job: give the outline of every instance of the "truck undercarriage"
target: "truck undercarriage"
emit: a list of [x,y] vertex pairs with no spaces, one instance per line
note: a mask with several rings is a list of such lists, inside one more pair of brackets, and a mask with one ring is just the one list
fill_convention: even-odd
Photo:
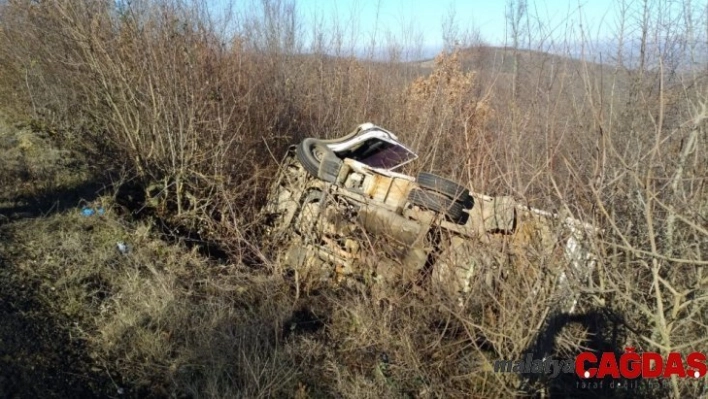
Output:
[[[594,266],[593,256],[583,244],[588,234],[595,234],[594,227],[571,218],[566,218],[523,206],[510,197],[492,197],[471,192],[461,185],[436,175],[421,172],[416,178],[393,171],[418,157],[400,143],[392,133],[371,124],[363,124],[343,138],[332,140],[307,139],[287,151],[270,191],[264,210],[268,217],[268,233],[271,241],[278,244],[278,263],[294,272],[300,281],[342,284],[346,286],[379,284],[390,285],[405,281],[424,281],[426,286],[455,298],[462,307],[472,284],[485,284],[491,288],[513,268],[544,273],[526,294],[532,295],[551,288],[560,299],[558,311],[573,312],[577,301],[570,286],[588,278]],[[529,268],[530,264],[565,265],[557,268]]]

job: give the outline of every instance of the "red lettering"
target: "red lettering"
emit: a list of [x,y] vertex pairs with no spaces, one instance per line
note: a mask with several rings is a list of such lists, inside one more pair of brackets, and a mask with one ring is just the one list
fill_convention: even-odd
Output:
[[671,352],[673,353],[669,353],[666,365],[664,372],[664,378],[670,378],[674,374],[681,378],[685,378],[686,374],[683,364],[683,360],[680,354],[675,352]]
[[[651,352],[646,352],[642,354],[642,378],[656,378],[660,376],[662,372],[663,364],[663,359],[659,353]],[[654,369],[651,368],[651,363],[652,359],[654,362]]]
[[619,378],[620,374],[619,369],[615,355],[613,352],[603,352],[598,369],[597,376],[599,378],[604,378],[608,373],[614,378]]
[[585,362],[589,362],[594,365],[597,361],[597,357],[591,352],[582,352],[576,357],[575,366],[576,375],[577,375],[581,378],[591,378],[595,376],[597,372],[597,368],[592,367],[585,369]]
[[707,359],[705,354],[697,352],[693,352],[688,355],[687,360],[687,365],[694,370],[689,370],[689,377],[699,378],[705,376],[708,371],[708,369],[705,363]]
[[631,347],[624,348],[627,352],[620,356],[619,365],[620,371],[623,377],[629,379],[634,379],[640,376],[642,371],[641,366],[641,356],[637,353],[635,353],[635,348]]

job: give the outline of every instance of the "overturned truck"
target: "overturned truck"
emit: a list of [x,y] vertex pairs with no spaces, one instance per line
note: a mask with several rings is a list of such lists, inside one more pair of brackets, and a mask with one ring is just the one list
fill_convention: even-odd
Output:
[[473,280],[490,286],[504,275],[503,267],[509,267],[508,256],[513,254],[515,267],[524,267],[530,263],[544,262],[561,265],[554,270],[541,269],[545,274],[529,294],[552,287],[558,294],[560,311],[572,312],[577,302],[572,285],[588,278],[594,266],[593,256],[584,244],[589,234],[596,234],[593,226],[572,218],[567,218],[524,206],[507,196],[493,197],[472,192],[467,188],[443,177],[428,173],[419,173],[416,178],[395,171],[418,158],[414,152],[399,141],[394,133],[366,122],[344,137],[328,140],[307,138],[298,145],[290,147],[281,163],[264,208],[268,222],[268,233],[278,248],[278,263],[292,270],[301,281],[326,281],[341,284],[395,284],[400,281],[425,281],[428,286],[452,296],[463,306]]

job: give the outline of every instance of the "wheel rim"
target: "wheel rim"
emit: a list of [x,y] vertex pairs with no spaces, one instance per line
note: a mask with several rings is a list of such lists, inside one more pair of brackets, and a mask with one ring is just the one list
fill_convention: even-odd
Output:
[[318,148],[314,148],[312,152],[313,155],[318,162],[322,162],[322,159],[323,161],[325,155],[323,151],[322,150]]

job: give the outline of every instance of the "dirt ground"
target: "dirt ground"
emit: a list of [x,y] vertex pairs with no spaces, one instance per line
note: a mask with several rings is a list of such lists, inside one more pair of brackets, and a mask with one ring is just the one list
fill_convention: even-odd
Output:
[[16,272],[9,261],[3,259],[0,263],[0,335],[0,397],[17,398],[28,398],[109,397],[118,396],[118,388],[107,371],[91,364],[81,341],[72,338],[70,331],[67,327],[72,321],[59,317],[35,298],[35,284],[16,278]]
[[57,149],[48,137],[35,134],[29,127],[13,126],[0,119],[0,398],[43,398],[122,397],[130,396],[132,391],[121,384],[119,376],[111,375],[108,369],[90,359],[84,341],[75,336],[73,320],[52,308],[50,298],[43,294],[43,282],[36,273],[28,273],[24,269],[33,257],[32,249],[43,243],[32,240],[45,226],[46,215],[78,212],[81,198],[96,192],[96,185],[84,180],[86,172],[70,152]]

